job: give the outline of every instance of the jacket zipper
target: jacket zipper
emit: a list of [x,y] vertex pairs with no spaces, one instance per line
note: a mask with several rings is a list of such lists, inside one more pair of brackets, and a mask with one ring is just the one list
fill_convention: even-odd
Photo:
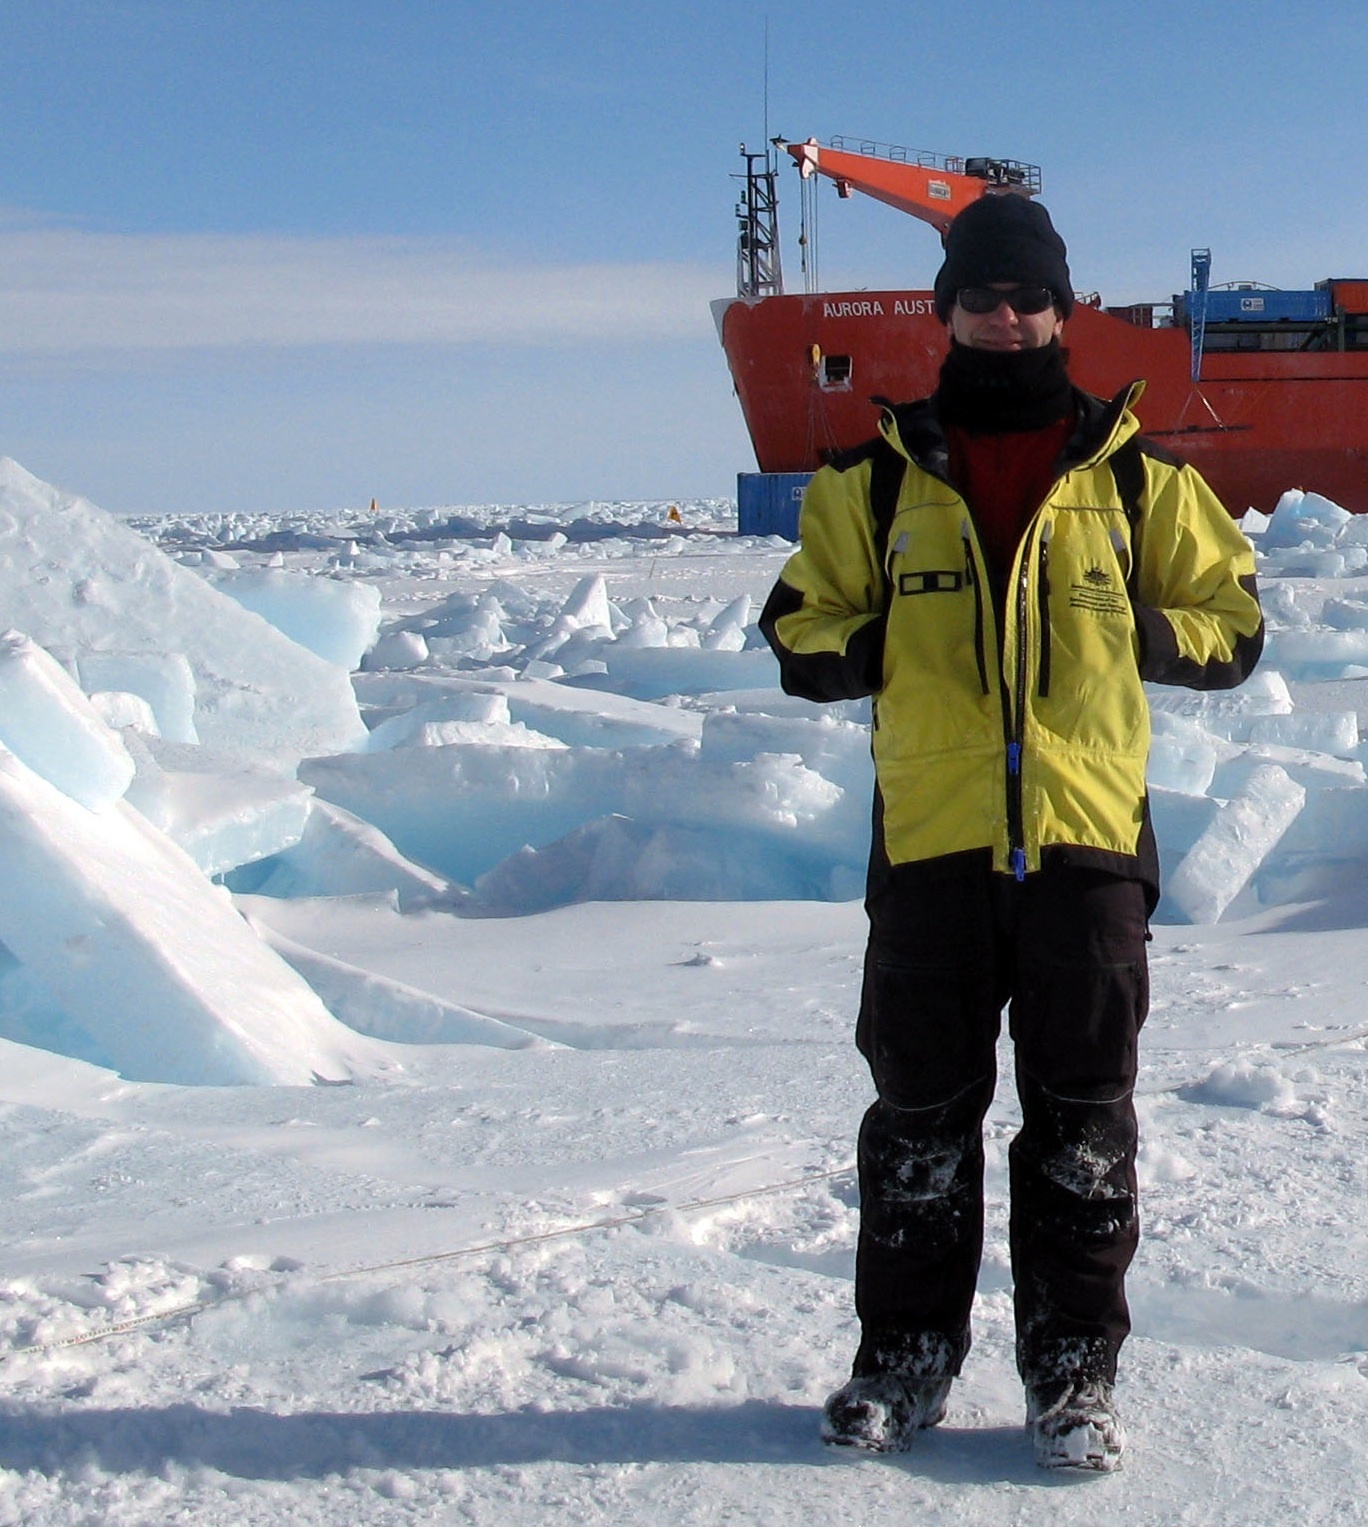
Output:
[[[1019,571],[1015,593],[1016,611],[1017,653],[1011,700],[1004,718],[1007,735],[1006,759],[1007,771],[1007,795],[1006,804],[1010,870],[1017,882],[1024,880],[1026,872],[1022,765],[1023,761],[1023,735],[1027,698],[1026,638],[1029,610],[1029,583],[1030,547],[1023,546],[1019,559]],[[1026,534],[1028,542],[1032,531],[1029,527]]]
[[1050,591],[1048,562],[1052,525],[1048,523],[1042,528],[1040,542],[1037,601],[1040,629],[1040,653],[1037,690],[1040,697],[1047,697],[1050,689],[1051,663],[1051,624],[1049,602]]
[[982,582],[975,569],[969,520],[962,522],[962,536],[965,560],[965,577],[974,594],[974,646],[981,691],[986,696],[990,693],[984,639],[984,616]]
[[[1005,646],[1000,650],[999,681],[1007,773],[1007,824],[1010,871],[1018,881],[1024,880],[1026,869],[1023,822],[1021,717],[1025,708],[1026,681],[1024,656],[1019,651],[1013,698],[1002,658],[1005,654]],[[973,585],[975,596],[975,646],[983,694],[990,693],[987,668],[984,630],[983,583],[976,570],[972,523],[967,519],[961,523],[966,560],[966,575]],[[1029,597],[1028,556],[1023,553],[1016,595],[1019,647],[1023,649]],[[1004,616],[1010,618],[1011,594]],[[1005,628],[999,637],[1005,644]]]

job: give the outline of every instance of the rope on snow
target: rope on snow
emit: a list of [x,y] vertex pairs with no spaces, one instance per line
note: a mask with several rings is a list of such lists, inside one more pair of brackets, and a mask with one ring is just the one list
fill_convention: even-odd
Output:
[[[314,1282],[329,1283],[505,1251],[602,1230],[615,1229],[645,1220],[665,1209],[689,1213],[800,1189],[849,1174],[854,1168],[848,1165],[771,1185],[672,1206],[666,1202],[634,1206],[629,1212],[592,1221],[579,1222],[550,1230],[396,1260],[365,1265],[321,1275]],[[132,1318],[79,1335],[45,1343],[37,1343],[0,1353],[0,1363],[25,1355],[40,1355],[87,1345],[157,1325],[167,1324],[258,1295],[277,1292],[288,1286],[286,1279],[223,1296],[217,1299],[192,1301],[155,1313]]]

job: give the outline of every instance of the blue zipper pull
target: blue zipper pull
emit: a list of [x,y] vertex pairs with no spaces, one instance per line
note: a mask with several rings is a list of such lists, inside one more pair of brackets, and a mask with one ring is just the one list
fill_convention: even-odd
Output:
[[1010,860],[1013,876],[1019,883],[1024,880],[1026,873],[1026,858],[1024,849],[1016,848],[1011,851]]
[[1007,744],[1007,767],[1010,775],[1016,775],[1020,773],[1021,757],[1021,743],[1013,741]]

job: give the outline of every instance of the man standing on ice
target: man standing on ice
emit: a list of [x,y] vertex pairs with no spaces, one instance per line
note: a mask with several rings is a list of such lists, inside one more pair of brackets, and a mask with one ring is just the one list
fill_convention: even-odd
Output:
[[1116,1468],[1125,1443],[1113,1396],[1118,1351],[1130,1328],[1123,1281],[1138,1240],[1134,1091],[1138,1034],[1147,1012],[1147,921],[1159,895],[1157,854],[1145,799],[1149,720],[1142,680],[1207,689],[1237,686],[1256,664],[1264,636],[1250,546],[1201,477],[1138,433],[1136,383],[1107,403],[1072,386],[1059,336],[1074,304],[1065,248],[1043,205],[1014,193],[983,196],[951,224],[934,296],[951,344],[932,397],[885,410],[878,437],[818,471],[803,502],[801,540],[760,618],[789,693],[822,702],[872,695],[876,796],[866,903],[871,924],[856,1037],[878,1089],[858,1138],[861,1214],[855,1292],[862,1337],[850,1381],[826,1401],[825,1440],[875,1451],[900,1450],[940,1418],[966,1353],[983,1234],[982,1123],[994,1091],[1000,1014],[1007,1006],[1023,1124],[1009,1151],[1017,1358],[1037,1460],[1046,1467]]

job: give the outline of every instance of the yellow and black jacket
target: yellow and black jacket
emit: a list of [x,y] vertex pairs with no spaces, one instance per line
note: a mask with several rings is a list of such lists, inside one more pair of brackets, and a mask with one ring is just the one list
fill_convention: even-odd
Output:
[[1006,588],[995,598],[970,511],[947,479],[947,453],[932,400],[886,410],[879,438],[816,472],[804,498],[800,549],[790,558],[762,614],[761,627],[779,658],[784,690],[818,702],[874,695],[873,750],[882,809],[882,846],[892,866],[967,851],[990,850],[993,869],[1021,877],[1055,854],[1158,883],[1145,798],[1150,721],[1142,680],[1207,689],[1235,687],[1251,672],[1262,649],[1263,628],[1250,545],[1200,475],[1142,437],[1130,407],[1144,385],[1136,383],[1109,402],[1076,392],[1078,420],[1053,485],[1022,536]]

